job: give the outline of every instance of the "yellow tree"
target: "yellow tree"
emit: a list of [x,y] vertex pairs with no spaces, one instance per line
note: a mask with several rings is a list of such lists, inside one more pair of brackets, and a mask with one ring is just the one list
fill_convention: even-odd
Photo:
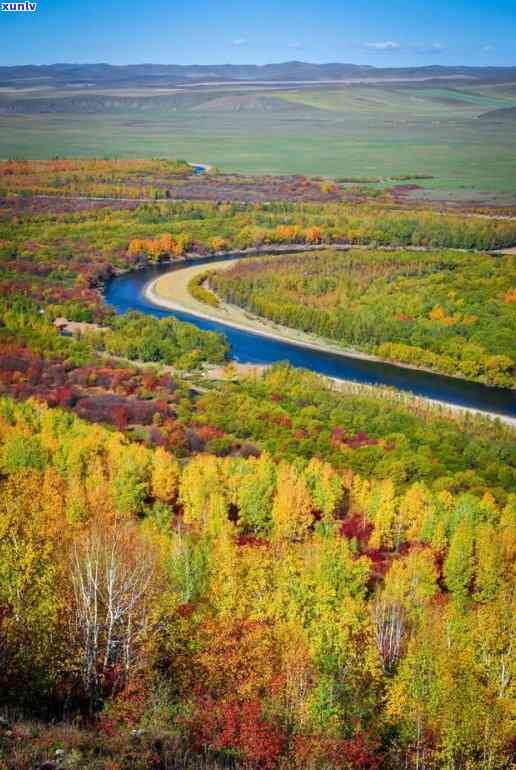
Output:
[[115,517],[115,508],[113,491],[113,487],[106,475],[105,462],[100,454],[92,457],[88,467],[88,472],[84,480],[84,490],[88,509],[92,517],[111,515]]
[[295,242],[299,239],[300,235],[300,228],[296,225],[277,225],[274,232],[274,240],[278,242],[282,242],[291,243]]
[[371,606],[377,648],[386,670],[391,670],[397,663],[402,653],[406,637],[411,628],[415,628],[430,599],[436,594],[438,574],[432,554],[428,549],[418,549],[410,552],[407,556],[401,557],[393,561],[385,577],[384,589],[376,595]]
[[[9,609],[2,623],[3,668],[0,678],[15,683],[22,698],[40,697],[34,689],[51,686],[63,662],[64,649],[61,645],[62,637],[59,633],[60,614],[63,606],[61,543],[62,539],[57,531],[54,514],[47,505],[42,505],[41,489],[43,480],[38,472],[26,471],[13,474],[4,484],[0,492],[0,606]],[[67,523],[63,520],[60,527],[65,528]]]
[[374,488],[369,501],[368,511],[369,517],[373,524],[373,529],[369,541],[369,547],[377,549],[389,549],[394,546],[395,536],[395,525],[397,517],[395,491],[394,485],[391,479],[387,479],[382,481]]
[[141,239],[134,239],[130,241],[128,246],[127,251],[128,256],[139,256],[144,253],[145,247],[145,241]]
[[74,475],[68,482],[66,490],[66,503],[67,519],[71,525],[78,524],[86,519],[89,513],[85,487],[82,478]]
[[168,452],[159,446],[154,452],[152,459],[151,478],[151,492],[152,496],[161,501],[170,504],[174,502],[177,496],[178,491],[180,470],[176,459]]
[[[516,495],[510,495],[507,503],[501,513],[499,525],[499,535],[506,563],[516,565]],[[512,578],[514,578],[516,566],[511,571]]]
[[[402,761],[403,766],[422,770],[427,767],[490,767],[476,764],[484,738],[487,692],[476,666],[472,648],[468,641],[469,619],[455,603],[446,606],[429,609],[424,615],[420,626],[409,642],[407,651],[395,676],[389,684],[387,698],[387,714],[395,724],[406,751]],[[493,764],[492,768],[505,766]]]
[[208,599],[218,615],[228,618],[241,616],[240,609],[241,604],[242,586],[240,578],[240,566],[238,548],[230,532],[226,530],[221,532],[217,538],[212,542],[209,558],[210,572],[210,581]]
[[352,512],[359,512],[362,514],[364,523],[365,524],[367,520],[367,512],[369,500],[371,493],[371,482],[357,474],[355,474],[352,479],[350,494],[350,505]]
[[161,248],[164,253],[169,254],[172,252],[173,245],[173,241],[172,237],[169,233],[165,233],[159,237],[159,244]]
[[399,528],[398,541],[406,540],[409,541],[421,539],[421,533],[425,526],[425,524],[432,515],[435,509],[430,493],[426,486],[422,482],[417,482],[409,487],[401,498],[399,503],[398,512],[398,522]]
[[184,520],[186,524],[192,524],[205,532],[214,534],[224,529],[227,524],[228,503],[226,489],[220,461],[217,457],[206,454],[194,456],[188,463],[181,476],[179,498],[183,508]]
[[219,236],[214,236],[209,240],[209,244],[210,248],[213,252],[223,251],[223,250],[227,249],[227,242],[223,237]]
[[474,598],[478,601],[489,601],[495,599],[503,583],[506,566],[499,533],[495,527],[489,524],[481,524],[476,527],[475,538],[475,585]]
[[[369,616],[364,598],[370,571],[370,563],[366,557],[355,559],[346,540],[331,534],[317,535],[303,542],[283,542],[277,545],[274,554],[273,595],[271,601],[271,614],[282,635],[292,629],[301,652],[305,647],[304,660],[292,685],[299,689],[296,700],[311,728],[316,732],[335,737],[341,733],[345,718],[351,722],[360,718],[364,704],[374,702],[373,693],[379,672],[378,658],[374,650]],[[290,669],[295,662],[287,655]]]
[[307,533],[313,521],[312,511],[313,503],[305,481],[293,465],[283,462],[278,466],[277,477],[277,486],[272,509],[273,533],[274,539],[302,540]]
[[316,508],[323,516],[326,520],[330,520],[338,509],[343,499],[343,485],[340,477],[329,463],[324,462],[316,458],[312,458],[305,469],[303,475],[311,494]]
[[308,645],[307,635],[298,619],[293,619],[289,621],[276,624],[275,632],[281,657],[280,662],[284,685],[281,690],[282,706],[289,724],[294,724],[301,732],[306,726],[310,717],[309,704],[309,696],[315,682],[317,675],[310,653]]
[[272,507],[274,494],[276,487],[276,466],[268,453],[263,452],[258,459],[250,458],[245,464],[245,472],[241,477],[236,496],[236,502],[239,512],[239,526],[244,532],[248,531],[262,536],[270,533],[272,522]]
[[[516,607],[516,596],[513,590],[501,589],[494,601],[483,603],[470,617],[468,642],[474,652],[480,680],[486,685],[487,705],[484,714],[483,742],[482,750],[486,767],[510,767],[511,747],[514,733],[513,724],[513,711],[516,669],[514,650]],[[503,763],[504,757],[507,765]]]
[[152,461],[152,453],[142,445],[121,443],[114,459],[112,471],[111,491],[116,510],[123,516],[127,517],[144,514],[146,500],[149,495],[151,465]]
[[166,253],[160,238],[155,239],[150,239],[144,243],[146,248],[149,258],[154,261],[158,261]]
[[420,547],[411,551],[407,555],[394,559],[385,577],[384,597],[390,601],[399,602],[404,605],[411,614],[420,614],[426,604],[438,591],[438,572],[433,555],[430,549]]
[[447,588],[458,598],[462,599],[467,596],[473,578],[475,565],[474,562],[474,543],[472,525],[467,519],[463,519],[458,526],[453,535],[450,544],[449,551],[443,566],[443,570]]
[[53,536],[57,536],[59,532],[63,533],[66,528],[64,525],[66,521],[65,513],[66,509],[66,486],[64,481],[60,474],[53,468],[47,468],[44,473],[40,493],[40,502],[42,509],[42,513],[47,522],[48,534]]

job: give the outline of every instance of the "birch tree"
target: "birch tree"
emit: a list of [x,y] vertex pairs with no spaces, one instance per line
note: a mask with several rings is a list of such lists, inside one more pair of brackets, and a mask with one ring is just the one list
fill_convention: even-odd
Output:
[[146,552],[135,538],[125,531],[106,530],[93,530],[83,542],[76,545],[72,552],[71,579],[73,589],[72,632],[78,651],[84,687],[93,709],[103,690],[121,689],[126,686],[136,665],[138,653],[149,629],[148,611],[155,571],[152,555]]

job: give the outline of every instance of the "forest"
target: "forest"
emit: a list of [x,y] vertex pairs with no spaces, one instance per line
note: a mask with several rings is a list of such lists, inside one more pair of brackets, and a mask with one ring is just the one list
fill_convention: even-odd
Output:
[[[385,358],[448,373],[457,371],[464,378],[507,387],[513,386],[514,338],[514,258],[482,255],[478,252],[511,246],[516,240],[516,221],[510,218],[416,208],[408,211],[400,207],[387,190],[380,199],[335,199],[327,183],[293,178],[283,187],[304,190],[316,186],[323,198],[319,203],[290,201],[281,184],[274,187],[276,198],[265,202],[175,200],[145,201],[147,185],[161,184],[164,191],[179,181],[190,180],[188,165],[169,161],[7,161],[0,164],[0,289],[10,308],[24,313],[29,299],[32,316],[43,310],[44,319],[52,322],[56,317],[111,325],[109,352],[121,355],[126,343],[114,340],[114,322],[98,293],[103,283],[121,271],[191,255],[204,256],[232,250],[305,247],[318,249],[322,244],[361,245],[369,248],[345,255],[330,251],[306,257],[304,271],[335,271],[327,287],[306,275],[305,286],[292,286],[278,310],[267,299],[268,288],[252,294],[260,314],[317,332]],[[170,364],[181,354],[177,346],[163,355],[156,353],[149,358]],[[301,257],[293,256],[282,262],[282,275],[288,274],[288,259],[296,271]],[[200,284],[193,288],[203,300],[214,301]],[[221,355],[212,349],[196,354],[199,360]],[[366,285],[369,289],[358,304],[354,299]],[[233,187],[246,184],[246,178],[232,178]],[[234,295],[239,304],[251,301]],[[41,322],[37,317],[23,328]],[[389,312],[383,317],[380,308],[385,306]],[[103,195],[96,187],[108,186]]]
[[[292,767],[511,767],[511,663],[514,609],[509,567],[514,555],[514,494],[499,505],[491,494],[436,492],[423,481],[400,485],[390,478],[373,481],[351,471],[339,472],[322,459],[276,461],[267,451],[250,458],[197,454],[184,463],[162,448],[152,449],[125,440],[122,435],[30,400],[19,404],[5,397],[0,401],[1,469],[0,517],[1,689],[3,703],[44,715],[98,714],[93,741],[77,729],[52,728],[41,734],[25,722],[0,734],[0,746],[9,767],[34,767],[49,745],[73,759],[75,767],[184,767],[190,758],[268,768],[287,763]],[[8,764],[11,751],[19,764]]]
[[516,316],[515,309],[516,261],[514,255],[467,254],[456,251],[442,250],[422,253],[413,251],[328,251],[249,260],[209,276],[210,285],[226,301],[281,324],[338,341],[342,346],[363,350],[383,358],[424,367],[444,373],[503,387],[514,387],[516,352]]
[[[452,359],[461,376],[512,388],[514,352],[514,261],[481,251],[515,244],[516,224],[511,220],[424,209],[404,210],[390,194],[351,201],[309,180],[315,198],[298,203],[281,190],[303,190],[298,178],[263,182],[271,201],[168,200],[165,191],[175,184],[197,185],[185,163],[168,161],[56,161],[0,163],[0,635],[0,769],[22,770],[512,770],[514,753],[514,561],[516,553],[516,445],[513,428],[502,421],[437,405],[391,389],[328,381],[284,363],[238,375],[224,337],[171,318],[159,319],[133,312],[118,316],[104,301],[101,288],[115,275],[150,264],[239,249],[264,249],[264,254],[208,280],[219,297],[271,318],[283,311],[290,326],[316,325],[318,333],[381,355],[440,370]],[[298,244],[322,247],[316,251],[267,257],[267,248]],[[190,287],[202,301],[209,295],[203,277]],[[160,201],[145,201],[147,187],[163,190]],[[74,333],[62,333],[62,320],[76,324]],[[216,175],[216,189],[226,189],[224,175]],[[369,248],[331,249],[345,243]]]

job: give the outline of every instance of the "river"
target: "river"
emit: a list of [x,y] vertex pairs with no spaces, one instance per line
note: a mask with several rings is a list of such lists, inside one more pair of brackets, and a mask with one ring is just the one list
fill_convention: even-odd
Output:
[[135,310],[158,317],[172,316],[191,323],[202,329],[224,333],[230,345],[232,358],[240,363],[267,364],[282,361],[334,378],[376,385],[391,386],[427,398],[454,405],[516,418],[516,394],[512,391],[430,373],[401,367],[392,364],[358,359],[351,357],[298,346],[293,343],[271,339],[228,326],[221,322],[202,319],[188,312],[166,310],[156,306],[144,296],[144,289],[147,283],[165,273],[203,262],[209,263],[211,259],[180,262],[177,266],[163,265],[127,273],[108,282],[105,288],[105,300],[119,313]]

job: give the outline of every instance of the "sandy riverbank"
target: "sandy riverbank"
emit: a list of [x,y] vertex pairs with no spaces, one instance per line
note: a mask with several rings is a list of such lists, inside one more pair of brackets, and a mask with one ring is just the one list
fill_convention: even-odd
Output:
[[[396,391],[400,402],[408,403],[423,402],[431,407],[434,413],[442,417],[475,415],[493,420],[498,419],[507,426],[516,429],[516,418],[482,410],[474,407],[467,407],[435,399],[430,399],[403,391]],[[337,390],[343,390],[351,384],[356,385],[361,389],[372,394],[381,395],[392,398],[392,390],[373,385],[351,383],[347,381],[334,378],[328,378]]]
[[[415,395],[405,391],[394,391],[389,388],[378,385],[372,385],[334,378],[320,374],[319,376],[328,382],[329,386],[340,392],[345,392],[365,394],[386,398],[411,407],[417,406],[421,403],[431,410],[433,416],[449,419],[465,417],[472,415],[490,419],[498,418],[505,424],[512,428],[516,428],[516,418],[498,415],[471,407],[466,407]],[[239,379],[253,374],[259,376],[263,374],[271,365],[245,364],[233,362],[233,372],[229,371],[223,366],[216,366],[208,367],[205,374],[206,378],[210,380],[227,380],[235,377]]]
[[344,349],[330,341],[326,341],[316,336],[276,324],[270,321],[253,316],[240,308],[222,303],[219,308],[209,307],[192,297],[188,289],[188,285],[191,279],[207,271],[228,269],[241,259],[236,258],[231,260],[214,261],[209,264],[195,265],[165,274],[147,284],[144,290],[145,297],[153,303],[163,308],[191,313],[200,318],[221,322],[228,326],[279,341],[283,341],[303,347],[331,353],[347,357],[380,362],[380,359],[358,351]]
[[[188,289],[188,285],[191,279],[207,270],[215,270],[228,269],[242,258],[229,259],[231,260],[214,261],[209,264],[195,265],[167,273],[149,282],[144,289],[144,295],[149,301],[158,306],[167,309],[186,312],[206,320],[217,321],[231,327],[244,331],[249,331],[260,336],[314,350],[333,353],[344,357],[388,363],[393,363],[355,350],[346,350],[319,337],[278,325],[256,317],[235,306],[223,304],[218,308],[209,307],[193,298]],[[516,418],[485,411],[470,407],[464,407],[432,399],[423,399],[437,408],[463,414],[468,413],[476,414],[494,419],[498,419],[516,429]],[[335,384],[347,382],[331,378],[326,378]],[[402,368],[417,369],[408,365],[396,364]]]

